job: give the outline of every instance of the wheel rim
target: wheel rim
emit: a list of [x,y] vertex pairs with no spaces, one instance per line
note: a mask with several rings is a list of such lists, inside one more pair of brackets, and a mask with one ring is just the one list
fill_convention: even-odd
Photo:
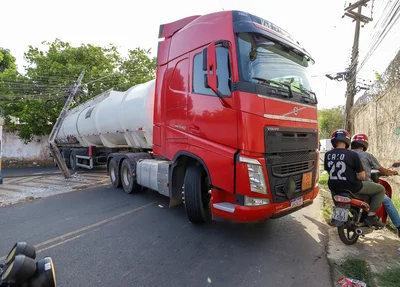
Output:
[[76,168],[76,164],[74,155],[72,152],[70,155],[70,162],[71,168],[75,169]]
[[208,210],[210,201],[211,197],[211,194],[209,186],[208,178],[206,175],[202,185],[202,200],[203,208]]
[[128,168],[124,167],[122,172],[122,176],[125,186],[129,186],[130,184],[129,177]]
[[357,239],[358,237],[358,236],[355,231],[355,223],[357,215],[358,214],[351,210],[349,210],[349,220],[344,224],[343,228],[344,234],[347,240],[349,241],[353,241]]
[[112,163],[111,168],[111,179],[114,183],[116,180],[116,178],[115,167]]

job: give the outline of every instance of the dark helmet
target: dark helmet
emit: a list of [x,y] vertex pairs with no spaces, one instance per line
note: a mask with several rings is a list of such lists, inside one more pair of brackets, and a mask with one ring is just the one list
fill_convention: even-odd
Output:
[[337,141],[338,142],[344,142],[346,145],[346,149],[349,148],[351,140],[350,137],[350,135],[346,130],[342,129],[338,129],[332,134],[331,138],[331,142],[332,146],[336,148]]
[[360,147],[363,147],[365,151],[368,149],[368,139],[367,135],[363,134],[359,133],[361,134],[357,134],[353,135],[351,142],[351,147],[352,149]]

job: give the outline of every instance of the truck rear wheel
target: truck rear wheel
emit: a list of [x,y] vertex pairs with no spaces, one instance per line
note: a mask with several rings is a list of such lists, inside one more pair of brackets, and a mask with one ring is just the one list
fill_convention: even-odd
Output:
[[70,157],[68,158],[70,158],[69,163],[70,161],[70,166],[72,170],[76,170],[77,168],[77,162],[76,153],[73,149],[70,153]]
[[118,169],[117,162],[113,159],[111,159],[110,162],[109,166],[110,180],[113,186],[117,187],[117,188],[121,187],[121,177],[119,173],[118,174]]
[[122,186],[125,192],[129,194],[134,193],[140,192],[142,190],[142,186],[139,185],[136,180],[134,180],[132,173],[133,172],[130,163],[128,159],[124,159],[121,166],[121,171],[120,171]]
[[206,223],[210,216],[210,209],[209,205],[210,201],[209,186],[208,178],[202,169],[198,166],[189,166],[186,171],[184,179],[184,195],[185,207],[187,215],[189,219],[192,223]]

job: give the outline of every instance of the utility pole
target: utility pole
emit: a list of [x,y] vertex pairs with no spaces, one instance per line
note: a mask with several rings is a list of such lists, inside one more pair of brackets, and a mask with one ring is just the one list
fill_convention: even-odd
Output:
[[0,184],[3,184],[2,171],[2,159],[3,145],[2,134],[4,121],[1,117],[0,120]]
[[69,108],[76,93],[81,83],[83,77],[86,71],[82,71],[72,89],[62,110],[52,130],[48,141],[50,146],[50,150],[52,154],[55,159],[58,166],[65,178],[70,178],[71,176],[68,168],[55,142],[55,138],[56,138],[59,131],[66,116]]
[[[365,24],[373,20],[373,19],[366,16],[362,15],[362,7],[367,5],[370,0],[361,0],[345,8],[345,13],[343,17],[347,16],[351,18],[356,22],[354,39],[352,51],[351,62],[349,69],[348,67],[347,78],[346,105],[345,108],[345,121],[344,128],[351,133],[353,132],[353,125],[351,121],[350,115],[352,107],[354,102],[354,98],[357,92],[356,87],[356,81],[358,60],[359,50],[359,42],[361,23],[362,22]],[[357,12],[353,11],[357,8]]]

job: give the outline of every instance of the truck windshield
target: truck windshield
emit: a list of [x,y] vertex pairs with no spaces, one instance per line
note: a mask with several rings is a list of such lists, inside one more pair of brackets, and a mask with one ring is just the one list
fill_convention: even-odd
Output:
[[[278,42],[270,40],[259,34],[253,33],[239,33],[237,38],[239,53],[239,60],[241,80],[260,84],[268,82],[270,86],[279,87],[276,82],[284,83],[290,85],[292,91],[299,94],[303,97],[309,99],[311,103],[316,103],[315,95],[312,91],[309,79],[308,71],[312,63],[308,58],[300,53],[296,53],[294,49],[289,47],[284,46]],[[265,82],[258,80],[263,78]]]

